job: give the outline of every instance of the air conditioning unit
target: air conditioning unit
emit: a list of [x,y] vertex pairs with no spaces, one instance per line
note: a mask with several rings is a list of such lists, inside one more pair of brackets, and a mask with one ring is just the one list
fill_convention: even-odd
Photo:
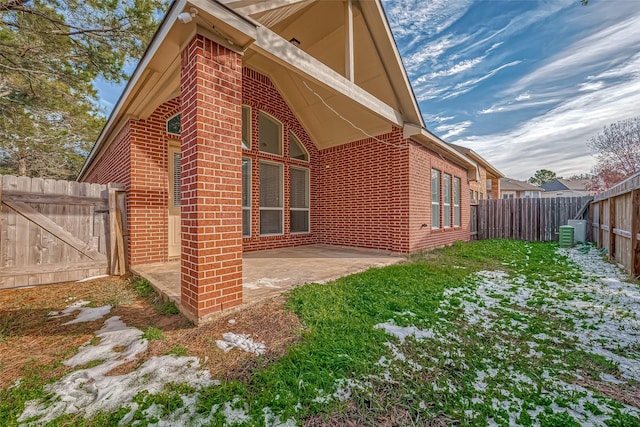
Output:
[[583,243],[586,242],[587,236],[587,220],[568,220],[568,225],[573,226],[574,228],[574,241]]

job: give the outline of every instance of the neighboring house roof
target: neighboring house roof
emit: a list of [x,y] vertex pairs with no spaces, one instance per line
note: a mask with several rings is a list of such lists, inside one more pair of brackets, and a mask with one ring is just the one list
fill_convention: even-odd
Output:
[[521,181],[509,178],[500,178],[500,190],[503,191],[545,191],[540,187],[536,186],[523,181]]
[[[243,55],[243,65],[269,76],[315,144],[322,149],[390,132],[393,126],[403,127],[405,136],[430,147],[445,157],[467,168],[470,174],[476,166],[475,162],[449,146],[439,138],[426,130],[425,125],[380,0],[353,0],[345,2],[314,0],[178,0],[174,1],[122,94],[80,173],[80,179],[89,169],[91,164],[130,119],[147,119],[161,104],[180,95],[181,50],[197,33]],[[187,22],[179,18],[186,13],[193,18]]]
[[485,168],[489,174],[496,178],[503,178],[505,174],[503,174],[487,161],[472,149],[454,144],[448,144],[458,151],[467,156]]
[[543,184],[539,187],[543,188],[546,192],[563,191],[587,191],[586,186],[589,180],[574,180],[560,179],[556,179]]

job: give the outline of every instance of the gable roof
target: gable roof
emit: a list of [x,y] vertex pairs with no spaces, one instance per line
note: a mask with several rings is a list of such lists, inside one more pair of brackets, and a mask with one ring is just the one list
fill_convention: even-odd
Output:
[[540,187],[536,186],[523,181],[521,181],[509,178],[500,178],[500,190],[503,191],[545,191]]
[[586,184],[589,180],[570,180],[559,178],[541,185],[544,190],[548,192],[557,191],[565,191],[569,190],[574,191],[586,191]]
[[[92,162],[129,119],[146,119],[159,105],[180,95],[180,54],[183,47],[198,33],[242,54],[244,65],[269,77],[317,146],[321,149],[389,132],[393,126],[410,127],[408,137],[433,146],[437,151],[467,167],[474,164],[427,131],[389,26],[380,0],[355,0],[339,1],[305,0],[175,0],[171,5],[152,41],[125,88],[80,174],[80,178],[86,173]],[[193,19],[186,24],[178,16],[184,12],[191,13]]]

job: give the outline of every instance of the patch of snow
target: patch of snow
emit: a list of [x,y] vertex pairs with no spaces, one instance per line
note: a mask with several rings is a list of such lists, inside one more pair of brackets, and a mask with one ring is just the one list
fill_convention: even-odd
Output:
[[96,275],[98,276],[93,276],[78,280],[76,283],[80,283],[102,278],[111,277],[108,275]]
[[48,313],[48,318],[55,318],[62,317],[70,315],[76,311],[80,310],[84,306],[90,304],[90,301],[80,300],[73,303],[61,311],[53,311]]
[[224,415],[227,425],[231,425],[244,423],[250,421],[251,417],[246,414],[246,408],[234,408],[240,400],[239,398],[235,398],[230,402],[225,402],[223,410],[220,412]]
[[112,306],[110,305],[107,305],[99,307],[81,307],[80,312],[75,319],[64,323],[63,325],[68,325],[78,323],[94,321],[104,317],[105,316],[110,313]]
[[264,420],[265,427],[296,427],[297,425],[296,421],[290,418],[283,422],[281,420],[280,416],[274,415],[272,411],[269,407],[263,408]]
[[49,422],[65,414],[74,414],[79,413],[86,417],[90,417],[99,411],[114,411],[121,407],[133,407],[133,397],[144,391],[152,394],[161,392],[168,383],[180,384],[185,383],[197,389],[220,383],[210,378],[209,370],[201,370],[198,359],[194,357],[180,357],[172,356],[152,357],[130,373],[121,375],[106,375],[111,371],[121,365],[133,360],[147,348],[147,340],[142,338],[142,331],[127,326],[117,317],[111,317],[96,335],[101,339],[99,345],[84,344],[77,354],[63,363],[68,366],[74,367],[95,361],[103,361],[95,366],[71,372],[56,382],[45,386],[45,391],[50,398],[29,401],[25,405],[25,409],[18,419],[20,423],[41,424]]
[[231,351],[233,348],[237,348],[243,351],[260,355],[265,354],[266,350],[266,345],[262,342],[255,342],[245,334],[236,334],[232,332],[222,333],[223,340],[216,340],[216,346],[225,352]]
[[91,302],[83,300],[80,300],[73,303],[61,311],[53,311],[48,313],[48,317],[52,319],[69,316],[79,310],[80,312],[75,319],[65,323],[62,325],[66,325],[97,320],[105,316],[110,313],[112,307],[111,305],[107,305],[100,307],[84,307]]
[[279,285],[278,282],[286,282],[290,281],[290,278],[261,278],[253,282],[243,283],[243,286],[249,289],[257,289],[266,288],[279,289],[284,287],[287,285]]
[[392,335],[399,339],[401,343],[405,342],[406,338],[413,336],[418,342],[425,338],[435,338],[435,335],[432,329],[424,330],[420,329],[415,326],[411,326],[403,327],[396,325],[394,320],[390,319],[389,321],[374,325],[375,329],[383,329],[387,334]]

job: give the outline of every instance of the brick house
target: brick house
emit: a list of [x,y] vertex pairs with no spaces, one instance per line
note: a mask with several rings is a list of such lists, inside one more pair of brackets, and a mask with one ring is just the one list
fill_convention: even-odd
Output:
[[99,183],[122,182],[127,190],[130,262],[131,266],[181,260],[181,305],[195,321],[242,302],[242,252],[309,244],[339,245],[407,253],[469,239],[469,184],[479,176],[478,163],[427,131],[379,0],[287,1],[175,0],[124,91],[81,171],[79,180]]
[[540,198],[541,194],[544,190],[540,187],[530,184],[530,183],[509,178],[500,178],[500,198],[506,199],[517,198]]

